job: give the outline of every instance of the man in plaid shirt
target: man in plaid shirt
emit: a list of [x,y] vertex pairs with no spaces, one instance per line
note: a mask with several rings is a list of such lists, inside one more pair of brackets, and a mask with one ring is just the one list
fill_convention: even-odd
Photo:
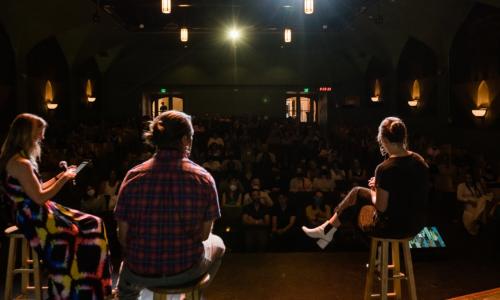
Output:
[[193,137],[193,129],[190,116],[178,111],[169,111],[161,114],[151,122],[149,131],[145,133],[146,140],[157,147],[157,152],[152,158],[130,170],[123,181],[115,210],[115,217],[118,222],[118,237],[124,251],[124,259],[120,271],[118,286],[120,300],[137,299],[142,289],[146,287],[179,285],[196,279],[208,272],[212,280],[220,266],[225,247],[221,238],[211,233],[214,220],[220,217],[219,203],[214,179],[205,169],[191,161],[188,157],[191,149]]

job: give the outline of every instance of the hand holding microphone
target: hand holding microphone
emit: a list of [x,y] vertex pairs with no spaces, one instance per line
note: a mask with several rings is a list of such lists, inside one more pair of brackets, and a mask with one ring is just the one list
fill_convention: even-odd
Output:
[[60,161],[59,163],[59,167],[64,169],[65,171],[63,175],[62,176],[67,178],[68,180],[72,179],[73,181],[73,185],[76,185],[76,182],[74,178],[75,178],[77,174],[76,171],[76,166],[72,166],[74,165],[68,167],[68,165],[66,161]]

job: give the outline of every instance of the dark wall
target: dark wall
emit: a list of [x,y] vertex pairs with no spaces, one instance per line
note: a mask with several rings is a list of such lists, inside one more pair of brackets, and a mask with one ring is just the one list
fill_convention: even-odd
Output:
[[[15,96],[16,75],[15,66],[15,57],[9,38],[4,30],[3,26],[0,23],[0,66],[2,66],[0,69],[0,128],[5,128],[6,128],[16,113]],[[3,129],[0,131],[3,132]]]
[[[458,127],[498,127],[500,122],[497,117],[500,110],[500,9],[485,5],[476,4],[458,31],[453,42],[450,52],[450,72],[452,109],[453,117]],[[490,90],[491,103],[485,119],[478,120],[472,116],[471,111],[476,106],[477,90],[481,81],[485,80]]]
[[45,113],[47,112],[44,100],[45,81],[50,80],[52,84],[54,96],[54,102],[58,103],[58,107],[53,114],[60,118],[64,118],[68,116],[71,110],[70,94],[69,84],[70,78],[69,69],[63,52],[55,38],[51,37],[44,40],[33,47],[26,57],[26,73],[27,103],[28,111],[36,113]]

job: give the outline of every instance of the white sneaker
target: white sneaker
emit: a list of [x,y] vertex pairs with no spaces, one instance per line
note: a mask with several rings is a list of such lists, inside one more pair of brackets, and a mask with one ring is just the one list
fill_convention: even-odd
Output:
[[317,227],[313,228],[308,228],[302,225],[302,229],[306,235],[312,238],[316,238],[325,240],[329,242],[331,241],[335,232],[337,228],[333,226],[325,235],[324,228],[328,225],[328,221]]
[[331,241],[329,241],[322,239],[318,239],[317,244],[321,249],[325,249],[330,242]]

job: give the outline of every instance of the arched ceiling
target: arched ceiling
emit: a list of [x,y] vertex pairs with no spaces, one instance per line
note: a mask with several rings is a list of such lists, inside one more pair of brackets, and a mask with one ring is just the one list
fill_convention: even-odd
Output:
[[[229,20],[236,18],[246,25],[250,32],[249,51],[241,54],[257,59],[262,58],[270,74],[278,74],[295,65],[305,66],[307,73],[327,72],[324,78],[340,81],[362,76],[371,58],[376,57],[396,65],[402,49],[409,37],[422,41],[437,53],[439,59],[444,61],[455,33],[476,0],[315,0],[315,14],[306,16],[302,11],[302,0],[235,0],[231,1],[213,0],[187,1],[194,6],[182,10],[175,6],[172,15],[158,14],[160,0],[97,0],[101,7],[96,11],[96,2],[89,0],[62,1],[4,0],[0,12],[0,21],[10,38],[18,59],[25,56],[39,41],[51,36],[56,36],[70,67],[94,56],[101,71],[119,75],[127,69],[126,79],[138,84],[155,83],[172,77],[171,69],[179,67],[174,74],[190,68],[198,68],[196,75],[203,77],[227,47],[217,43],[215,37],[224,19]],[[178,42],[178,27],[183,24],[191,24],[192,30],[188,51]],[[292,45],[282,48],[282,27],[286,24],[292,24],[294,32]],[[247,71],[249,77],[255,77],[252,60],[247,59],[249,65],[241,65],[242,74]],[[220,63],[229,65],[230,56],[222,56]],[[497,0],[480,0],[484,3],[499,6]],[[276,58],[284,51],[288,53],[282,60]],[[291,72],[289,80],[302,76]],[[193,65],[193,61],[198,61],[203,67]],[[144,24],[144,30],[137,27],[140,23]],[[328,64],[337,66],[329,69]],[[233,3],[229,7],[223,3]],[[311,55],[315,61],[310,63]],[[93,16],[99,14],[98,20]]]

